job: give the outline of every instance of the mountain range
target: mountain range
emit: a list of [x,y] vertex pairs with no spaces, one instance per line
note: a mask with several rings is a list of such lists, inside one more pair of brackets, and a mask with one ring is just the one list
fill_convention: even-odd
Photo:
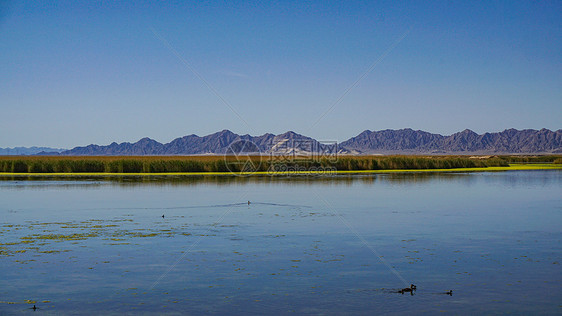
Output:
[[501,132],[478,134],[468,129],[448,136],[409,129],[399,130],[365,131],[354,137],[341,143],[342,147],[368,153],[401,154],[414,154],[418,153],[431,154],[503,154],[548,153],[562,153],[562,130],[553,131],[546,129],[537,130],[529,129],[522,130],[508,129]]
[[13,155],[33,155],[44,152],[58,153],[68,150],[66,149],[55,148],[45,147],[37,147],[33,146],[35,147],[24,147],[4,148],[0,148],[0,156]]
[[[183,155],[228,154],[233,150],[252,153],[273,154],[277,155],[322,153],[327,154],[480,154],[562,154],[562,130],[553,131],[546,129],[537,130],[529,129],[522,130],[508,129],[501,132],[478,134],[468,129],[448,136],[405,128],[407,129],[374,131],[366,130],[355,137],[338,144],[334,142],[320,142],[314,139],[291,131],[277,135],[267,133],[261,136],[239,135],[227,130],[204,136],[190,135],[178,138],[164,144],[149,138],[143,138],[134,143],[124,142],[119,144],[115,142],[105,146],[91,145],[65,150],[51,150],[47,148],[41,152],[25,153],[21,150],[19,154],[25,154],[83,156],[110,155]],[[0,148],[0,155],[12,154],[4,151]]]
[[278,135],[268,133],[260,136],[239,135],[227,130],[201,137],[196,135],[190,135],[175,139],[169,143],[163,144],[149,138],[143,138],[135,143],[124,142],[119,144],[115,143],[106,146],[90,145],[83,147],[78,147],[59,153],[61,155],[178,155],[225,154],[239,152],[252,153],[257,154],[262,153],[282,155],[293,154],[306,154],[315,152],[332,153],[337,150],[341,154],[350,153],[344,149],[340,149],[335,142],[326,144],[319,142],[315,139],[298,134],[291,131]]

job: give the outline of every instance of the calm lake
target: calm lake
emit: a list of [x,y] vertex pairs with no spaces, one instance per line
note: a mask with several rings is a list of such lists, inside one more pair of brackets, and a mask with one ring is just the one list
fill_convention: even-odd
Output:
[[[92,179],[0,178],[0,315],[29,313],[34,304],[42,314],[241,314],[392,314],[405,313],[434,314],[440,312],[451,314],[562,314],[562,171],[545,171],[450,174],[407,174],[356,176],[273,178],[265,177],[193,177]],[[414,295],[395,293],[411,283],[418,286]]]

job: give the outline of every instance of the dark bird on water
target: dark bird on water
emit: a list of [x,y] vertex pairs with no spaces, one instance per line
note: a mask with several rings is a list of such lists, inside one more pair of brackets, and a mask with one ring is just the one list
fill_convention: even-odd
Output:
[[252,203],[249,201],[246,203],[249,205]]
[[449,292],[445,292],[446,295],[452,296],[452,290],[447,291]]
[[38,308],[34,305],[32,308],[34,311]]
[[407,292],[411,293],[412,296],[413,294],[413,292],[418,288],[413,284],[411,284],[410,287],[406,288],[401,289],[403,290],[397,291],[402,294],[403,294]]
[[165,215],[162,215],[162,218],[165,218]]

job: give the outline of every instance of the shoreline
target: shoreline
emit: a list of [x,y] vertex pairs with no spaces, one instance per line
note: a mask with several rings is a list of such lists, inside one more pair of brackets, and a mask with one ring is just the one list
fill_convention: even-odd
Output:
[[61,176],[78,177],[83,176],[96,177],[117,176],[115,177],[132,176],[136,177],[141,176],[262,176],[266,175],[273,176],[306,175],[314,175],[365,174],[411,173],[456,173],[479,172],[527,171],[528,170],[562,170],[562,164],[510,164],[510,167],[487,167],[465,168],[435,169],[397,169],[375,170],[341,170],[319,171],[289,171],[271,172],[267,171],[249,172],[175,172],[153,173],[109,173],[104,172],[64,173],[6,173],[0,172],[0,178],[4,177],[25,176]]

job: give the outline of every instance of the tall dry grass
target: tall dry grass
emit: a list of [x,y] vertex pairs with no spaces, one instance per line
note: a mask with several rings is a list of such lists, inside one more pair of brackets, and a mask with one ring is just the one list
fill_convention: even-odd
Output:
[[395,169],[441,169],[508,166],[509,159],[504,157],[498,158],[475,159],[459,156],[424,157],[420,156],[342,156],[335,159],[312,159],[304,157],[279,157],[257,156],[245,157],[239,161],[234,157],[226,157],[218,156],[75,156],[71,157],[61,156],[6,156],[0,157],[0,172],[19,173],[159,173],[182,172],[210,172],[247,171],[246,157],[251,161],[251,165],[259,171],[278,170],[285,168],[296,168],[309,170],[311,168],[330,168],[338,170],[372,170]]

